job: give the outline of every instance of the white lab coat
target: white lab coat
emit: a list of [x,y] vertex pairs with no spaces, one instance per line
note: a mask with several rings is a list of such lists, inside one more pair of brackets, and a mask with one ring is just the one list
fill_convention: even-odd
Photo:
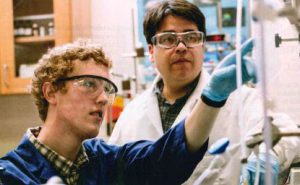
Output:
[[[109,144],[115,144],[120,145],[128,142],[145,139],[148,140],[155,140],[162,136],[163,132],[157,98],[153,90],[154,84],[151,88],[139,95],[125,107],[116,124],[112,134],[109,140]],[[237,92],[233,92],[229,97],[225,105],[220,111],[209,139],[209,144],[211,144],[222,137],[226,137],[230,139],[230,144],[232,145],[240,142],[241,138],[240,133],[240,127],[237,120]],[[255,90],[243,86],[242,90],[242,94],[244,121],[242,125],[247,132],[247,134],[253,134],[261,131],[263,118],[261,107],[261,99]],[[280,142],[275,148],[281,163],[281,169],[286,169],[291,163],[300,149],[300,140],[294,137],[282,140]],[[240,153],[238,152],[232,159],[214,184],[221,184],[232,185],[237,184],[240,173]],[[173,126],[188,115],[195,104],[200,97],[202,90],[211,76],[204,70],[202,70],[198,85],[175,120]],[[208,153],[200,163],[192,176],[186,184],[191,184],[209,164],[212,158]],[[297,128],[297,125],[287,119],[280,119],[279,124],[284,122],[283,127],[293,129]],[[160,79],[158,78],[155,82]]]

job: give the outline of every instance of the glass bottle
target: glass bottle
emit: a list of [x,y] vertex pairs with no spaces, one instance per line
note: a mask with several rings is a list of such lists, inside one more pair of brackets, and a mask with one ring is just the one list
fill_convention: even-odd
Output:
[[32,28],[32,35],[34,36],[38,36],[39,35],[39,31],[38,24],[37,23],[33,23]]
[[48,24],[48,35],[54,35],[54,25],[52,21],[51,20]]

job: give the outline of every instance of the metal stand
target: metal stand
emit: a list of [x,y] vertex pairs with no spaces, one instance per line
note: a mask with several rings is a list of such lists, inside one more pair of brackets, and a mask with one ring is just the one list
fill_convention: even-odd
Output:
[[275,46],[277,47],[281,46],[280,45],[283,41],[286,42],[295,41],[299,41],[300,43],[300,35],[299,33],[298,38],[284,38],[280,37],[278,33],[276,34],[275,35]]

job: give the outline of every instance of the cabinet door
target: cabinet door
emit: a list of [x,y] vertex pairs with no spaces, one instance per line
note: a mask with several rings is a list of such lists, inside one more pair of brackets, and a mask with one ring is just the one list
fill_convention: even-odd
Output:
[[14,70],[14,48],[13,21],[13,4],[11,0],[1,0],[0,2],[0,6],[2,10],[0,13],[0,60],[1,68],[0,72],[1,78],[1,92],[6,93],[10,89],[12,89],[12,83],[16,84],[14,80],[14,73],[12,73]]
[[2,11],[0,11],[0,63],[1,64],[0,77],[1,84],[0,89],[1,94],[5,94],[28,93],[30,82],[35,67],[38,60],[48,49],[71,41],[71,9],[70,0],[25,0],[0,0],[0,7],[2,7]]

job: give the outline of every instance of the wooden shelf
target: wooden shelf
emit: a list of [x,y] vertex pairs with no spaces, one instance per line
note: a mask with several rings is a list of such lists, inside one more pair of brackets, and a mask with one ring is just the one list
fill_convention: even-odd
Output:
[[[0,34],[0,94],[17,94],[28,93],[28,87],[31,78],[21,78],[18,73],[22,64],[26,64],[35,63],[43,54],[47,52],[49,48],[71,42],[72,38],[71,10],[72,4],[72,0],[0,0],[0,5],[1,9],[0,14],[0,26],[1,24]],[[36,36],[24,36],[16,37],[14,34],[14,25],[15,21],[24,21],[30,20],[37,23],[37,24],[46,28],[49,21],[53,22],[55,31],[54,35]]]
[[43,36],[41,37],[37,36],[33,36],[31,37],[19,37],[15,38],[15,43],[28,43],[43,42],[48,42],[55,41],[55,37],[53,36]]
[[54,19],[54,14],[42,14],[40,15],[33,15],[25,16],[21,16],[14,18],[15,21],[22,20],[37,20],[50,19]]

